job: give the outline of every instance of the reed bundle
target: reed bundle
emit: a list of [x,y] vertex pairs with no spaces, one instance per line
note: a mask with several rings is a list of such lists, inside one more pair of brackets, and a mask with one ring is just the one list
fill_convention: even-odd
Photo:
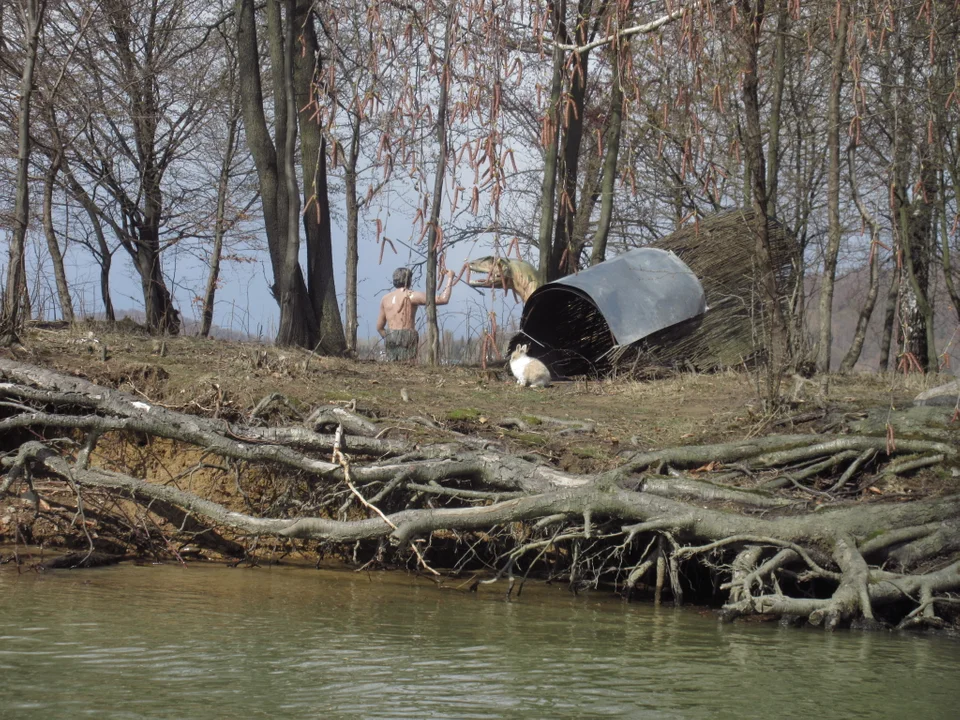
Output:
[[[669,328],[646,338],[633,346],[616,348],[610,355],[611,363],[620,370],[627,364],[635,366],[647,364],[690,367],[700,370],[708,370],[753,363],[765,353],[763,322],[767,316],[759,286],[759,268],[756,261],[756,245],[760,219],[752,209],[736,209],[710,216],[652,243],[653,247],[673,251],[697,276],[704,289],[708,311],[698,319]],[[787,317],[789,290],[792,286],[796,251],[794,238],[779,222],[766,218],[779,301]]]

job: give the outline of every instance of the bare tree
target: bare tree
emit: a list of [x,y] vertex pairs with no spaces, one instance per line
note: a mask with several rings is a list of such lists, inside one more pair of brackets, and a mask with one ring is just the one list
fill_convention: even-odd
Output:
[[110,273],[112,268],[113,256],[121,246],[117,243],[112,244],[108,241],[101,217],[101,206],[87,191],[76,178],[70,166],[64,160],[64,170],[67,192],[83,209],[87,219],[86,233],[82,236],[76,236],[72,238],[88,249],[100,269],[99,276],[99,287],[106,321],[112,323],[116,321],[116,315],[112,300],[110,285]]
[[74,322],[74,310],[66,275],[60,243],[57,237],[53,217],[53,202],[54,190],[61,167],[62,160],[60,154],[54,154],[44,179],[43,204],[42,214],[44,232],[53,269],[61,312],[63,319],[70,323]]
[[829,167],[827,196],[828,208],[829,239],[825,254],[821,283],[819,308],[820,330],[816,370],[825,376],[829,374],[832,342],[833,303],[837,263],[842,237],[840,187],[841,166],[840,153],[841,93],[848,40],[848,27],[849,9],[846,3],[840,2],[835,24],[832,28],[834,35],[831,80],[827,114]]
[[298,34],[301,50],[295,54],[294,73],[295,102],[299,112],[298,119],[300,128],[303,186],[303,225],[305,234],[307,262],[307,285],[318,330],[317,346],[326,353],[341,354],[347,348],[337,295],[333,258],[332,212],[328,182],[328,142],[317,114],[322,102],[322,83],[323,55],[320,49],[316,29],[316,17],[311,2],[300,0],[296,9]]
[[28,173],[32,148],[31,135],[31,102],[34,91],[34,79],[38,58],[38,52],[46,8],[46,0],[24,0],[19,6],[19,21],[22,37],[22,58],[19,107],[16,188],[15,223],[10,247],[6,286],[0,318],[0,337],[8,338],[15,337],[21,323],[26,289],[25,264],[25,242],[29,218],[29,182]]
[[213,87],[218,74],[206,72],[211,65],[208,22],[212,16],[208,7],[191,0],[138,0],[134,2],[108,1],[101,3],[90,31],[80,46],[72,71],[76,106],[83,103],[91,106],[87,116],[74,115],[82,134],[69,147],[65,163],[76,182],[95,203],[100,223],[110,230],[127,253],[140,280],[147,325],[156,332],[177,333],[181,319],[164,276],[164,252],[200,234],[203,214],[195,204],[202,198],[191,185],[195,178],[185,169],[216,94]]
[[[329,202],[326,196],[325,149],[317,129],[300,124],[304,137],[316,137],[315,149],[303,148],[305,182],[315,193],[307,199],[317,204],[312,211],[321,215],[314,234],[308,237],[308,245],[321,254],[311,266],[311,285],[308,291],[299,262],[298,183],[293,162],[299,109],[294,98],[295,84],[315,102],[317,97],[302,83],[314,81],[316,70],[315,37],[306,4],[285,4],[287,32],[278,4],[271,3],[266,6],[266,25],[274,103],[272,138],[267,124],[261,80],[261,66],[255,9],[252,0],[238,0],[237,9],[240,86],[245,135],[258,172],[266,233],[274,278],[273,292],[280,306],[280,325],[277,344],[316,347],[327,353],[343,352],[345,342],[338,309],[329,299],[335,297],[331,268],[325,262],[326,253],[330,253],[329,237],[320,237],[321,223],[329,223]],[[290,44],[299,38],[294,29],[305,28],[298,41],[305,43],[299,52]],[[321,324],[328,321],[328,332],[321,332]],[[323,308],[323,317],[317,315],[318,306]]]
[[228,40],[223,38],[223,50],[225,57],[222,87],[225,95],[221,101],[224,111],[222,115],[225,137],[216,139],[222,141],[220,166],[216,181],[216,208],[213,223],[212,246],[209,250],[207,262],[209,269],[202,299],[199,336],[208,337],[212,328],[216,293],[219,284],[225,237],[237,220],[228,213],[228,204],[231,200],[232,178],[236,171],[235,164],[239,154],[241,115],[238,91],[237,64],[235,53]]
[[613,72],[610,96],[610,116],[604,136],[605,151],[599,192],[601,207],[596,231],[592,237],[591,266],[605,261],[607,242],[614,209],[614,197],[616,190],[617,169],[622,131],[625,96],[623,87],[625,83],[625,63],[616,56],[629,51],[629,41],[624,39],[622,48],[620,43],[611,44],[610,52],[614,57],[612,64]]
[[[745,119],[744,146],[752,207],[758,216],[763,217],[768,206],[765,160],[761,128],[759,90],[759,54],[765,11],[765,0],[740,0],[738,4],[741,15],[741,35],[743,67],[742,99]],[[762,329],[767,350],[765,380],[765,401],[773,405],[777,404],[782,374],[788,363],[787,327],[766,224],[758,223],[755,246],[757,287],[763,306]]]
[[426,263],[427,362],[431,365],[437,365],[439,361],[439,334],[437,320],[436,296],[438,287],[437,276],[438,251],[442,238],[440,227],[440,210],[443,199],[443,189],[448,159],[448,129],[449,97],[451,81],[451,50],[454,40],[451,36],[457,25],[455,6],[450,6],[447,11],[448,15],[443,35],[442,60],[439,65],[439,95],[435,133],[438,147],[438,155],[436,164],[428,225]]
[[[931,247],[933,229],[933,212],[937,190],[936,174],[923,122],[914,103],[914,76],[918,63],[914,41],[915,25],[906,25],[898,44],[900,52],[890,59],[898,65],[897,83],[894,94],[894,104],[891,109],[894,131],[894,163],[890,180],[894,228],[901,252],[903,272],[901,303],[904,354],[906,358],[912,357],[920,368],[936,372],[936,355],[932,304],[929,294]],[[909,23],[909,18],[901,18],[902,22]],[[920,192],[913,192],[915,185]]]
[[882,251],[880,222],[867,208],[858,188],[856,169],[855,148],[851,145],[848,149],[848,177],[852,197],[860,213],[863,222],[870,230],[870,245],[868,262],[869,276],[867,295],[859,314],[851,345],[841,362],[839,372],[848,373],[852,371],[861,354],[869,321],[872,315],[879,292],[881,270],[883,263],[880,255]]

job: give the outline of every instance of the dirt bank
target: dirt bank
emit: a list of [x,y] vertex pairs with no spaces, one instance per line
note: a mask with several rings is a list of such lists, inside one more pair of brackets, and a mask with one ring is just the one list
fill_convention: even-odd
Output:
[[188,554],[250,561],[294,555],[312,561],[335,556],[358,565],[403,566],[434,576],[475,572],[501,578],[509,588],[527,573],[561,579],[573,588],[604,586],[627,595],[722,603],[728,615],[802,616],[831,627],[847,622],[936,624],[955,619],[947,595],[960,585],[956,434],[948,408],[903,413],[917,393],[938,380],[917,375],[836,377],[826,398],[818,395],[818,384],[791,378],[784,384],[788,407],[776,416],[761,416],[756,378],[747,373],[683,374],[566,382],[544,390],[521,389],[500,371],[474,368],[406,366],[316,357],[304,351],[186,338],[161,340],[94,329],[34,328],[21,347],[0,356],[4,468],[0,531],[5,542],[37,542],[123,554]]

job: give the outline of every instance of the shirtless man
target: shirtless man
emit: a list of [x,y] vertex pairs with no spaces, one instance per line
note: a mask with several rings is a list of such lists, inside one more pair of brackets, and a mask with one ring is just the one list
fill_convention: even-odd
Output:
[[[411,290],[412,272],[409,268],[398,268],[393,275],[393,284],[396,289],[388,294],[382,299],[377,324],[377,331],[384,339],[388,359],[392,361],[413,360],[416,356],[419,337],[415,327],[415,320],[417,308],[427,303],[427,296],[422,292]],[[435,298],[436,305],[446,305],[449,301],[455,275],[453,271],[447,270],[447,287]]]

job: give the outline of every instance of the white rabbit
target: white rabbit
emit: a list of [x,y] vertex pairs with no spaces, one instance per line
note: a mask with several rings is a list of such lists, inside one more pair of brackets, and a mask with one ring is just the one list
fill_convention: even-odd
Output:
[[510,355],[510,367],[513,374],[517,379],[518,384],[522,386],[539,387],[549,386],[551,382],[551,373],[545,364],[539,360],[528,355],[528,345],[524,344],[516,347]]

